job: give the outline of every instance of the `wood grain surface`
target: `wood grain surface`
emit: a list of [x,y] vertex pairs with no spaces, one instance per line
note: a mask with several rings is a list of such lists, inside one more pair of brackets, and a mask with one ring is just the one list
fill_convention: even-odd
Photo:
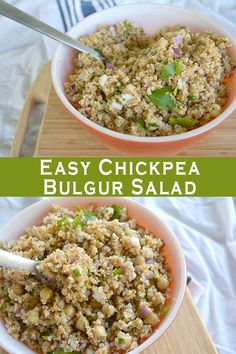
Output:
[[[190,294],[187,289],[183,303],[179,312],[175,319],[171,325],[165,333],[160,337],[158,341],[146,350],[145,350],[144,354],[218,354],[207,332],[202,323],[195,306],[192,301]],[[6,352],[0,348],[0,354],[6,354]]]
[[[47,65],[47,74],[45,74],[45,68],[39,75],[37,82],[39,83],[38,88],[41,92],[41,86],[46,84],[47,89],[51,86],[46,106],[43,120],[35,152],[35,156],[116,156],[117,154],[113,152],[95,140],[84,130],[73,116],[67,111],[59,100],[52,86],[50,76],[50,65]],[[215,129],[204,139],[191,148],[180,153],[179,156],[236,156],[236,111],[231,116],[226,119],[220,126]],[[43,74],[44,80],[41,79]]]

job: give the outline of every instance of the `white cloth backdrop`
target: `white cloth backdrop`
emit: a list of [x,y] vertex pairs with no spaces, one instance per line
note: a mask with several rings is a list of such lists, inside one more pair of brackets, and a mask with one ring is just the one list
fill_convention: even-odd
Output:
[[[235,339],[236,329],[236,218],[235,212],[236,202],[233,198],[196,198],[135,198],[136,201],[145,205],[166,221],[178,238],[184,252],[187,264],[188,275],[192,278],[189,287],[199,310],[202,318],[220,354],[236,354],[236,343]],[[0,227],[19,210],[36,201],[38,198],[0,198]]]

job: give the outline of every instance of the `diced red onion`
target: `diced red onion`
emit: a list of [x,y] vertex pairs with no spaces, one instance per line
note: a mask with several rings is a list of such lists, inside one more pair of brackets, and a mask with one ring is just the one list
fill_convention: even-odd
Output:
[[110,247],[106,245],[103,247],[104,252],[105,251],[110,251]]
[[180,57],[181,53],[180,49],[178,48],[173,47],[173,50],[175,57]]
[[181,45],[182,43],[182,36],[177,36],[173,38],[174,42],[176,43],[174,44]]
[[93,265],[94,268],[97,269],[98,269],[99,266],[97,262],[94,262]]
[[141,307],[140,305],[140,313],[142,318],[144,318],[148,316],[151,312],[150,307],[149,309],[146,305],[142,305]]
[[147,264],[153,264],[154,263],[154,259],[148,258],[145,260],[146,265]]
[[89,290],[86,290],[85,293],[86,296],[89,296],[91,294]]
[[71,83],[70,86],[71,89],[75,89],[76,86],[75,83]]
[[148,280],[150,280],[154,278],[154,276],[153,272],[151,272],[146,276]]
[[18,307],[15,313],[16,313],[17,316],[21,317],[23,314],[23,310],[19,307]]
[[55,284],[55,278],[53,277],[48,276],[47,279],[48,284],[54,286]]
[[80,348],[83,348],[87,345],[83,342],[80,342],[79,345]]
[[109,69],[114,70],[115,68],[115,66],[111,63],[106,63],[106,68]]

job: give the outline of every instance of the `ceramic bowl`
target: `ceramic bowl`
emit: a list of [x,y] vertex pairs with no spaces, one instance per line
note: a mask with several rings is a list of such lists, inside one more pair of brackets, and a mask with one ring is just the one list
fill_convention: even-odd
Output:
[[[131,156],[161,156],[173,155],[190,147],[202,139],[213,129],[225,120],[233,111],[236,107],[236,72],[230,80],[231,93],[224,111],[216,118],[203,126],[187,132],[170,136],[156,137],[143,137],[133,136],[113,131],[97,124],[87,118],[74,108],[67,99],[64,90],[64,84],[72,70],[74,51],[68,47],[60,44],[54,55],[52,62],[52,79],[54,87],[59,98],[63,104],[68,110],[89,133],[96,139],[115,152],[121,154]],[[145,32],[149,34],[157,33],[160,29],[166,26],[174,26],[180,24],[188,26],[191,30],[200,32],[209,31],[231,38],[234,46],[228,51],[236,63],[236,46],[229,34],[225,30],[215,23],[204,17],[194,12],[182,8],[165,6],[150,4],[133,4],[108,9],[89,16],[72,28],[68,33],[71,37],[76,38],[94,32],[99,24],[114,24],[126,19],[137,23],[144,28]]]
[[[157,340],[168,328],[176,316],[182,303],[185,291],[186,281],[186,268],[183,253],[179,244],[177,238],[164,222],[155,214],[145,207],[129,199],[124,198],[102,197],[94,198],[78,197],[50,198],[42,200],[24,209],[8,222],[6,226],[0,230],[0,240],[9,241],[17,239],[24,231],[28,227],[34,224],[39,224],[42,219],[50,210],[52,204],[58,204],[64,207],[71,209],[76,205],[85,208],[89,206],[89,204],[94,203],[100,206],[116,204],[127,207],[129,216],[134,217],[137,223],[153,233],[154,235],[163,239],[165,243],[165,250],[167,257],[167,263],[171,266],[173,279],[171,287],[172,297],[172,304],[168,313],[154,332],[139,346],[128,353],[133,354],[137,354],[142,352]],[[11,337],[6,331],[3,322],[0,321],[0,347],[3,347],[9,354],[34,354],[27,346]]]

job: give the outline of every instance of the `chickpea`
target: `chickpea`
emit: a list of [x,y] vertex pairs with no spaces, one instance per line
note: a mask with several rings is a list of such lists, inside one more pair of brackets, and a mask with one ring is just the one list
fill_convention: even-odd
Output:
[[142,265],[145,263],[145,260],[143,256],[139,255],[135,258],[134,263],[135,266]]
[[98,250],[96,246],[93,245],[91,246],[89,251],[91,256],[93,256],[97,254],[98,252]]
[[165,299],[163,295],[159,292],[157,294],[152,297],[152,302],[154,306],[157,306],[164,303],[165,301]]
[[87,348],[85,353],[88,354],[94,354],[95,352],[95,351],[89,348]]
[[152,249],[146,246],[145,245],[142,249],[142,255],[146,258],[153,258],[153,253]]
[[50,288],[46,287],[44,288],[40,291],[40,295],[41,301],[42,303],[46,303],[52,296],[53,295],[53,291]]
[[116,344],[118,347],[119,348],[124,350],[125,349],[129,348],[132,342],[132,337],[127,333],[125,333],[121,331],[119,331],[117,335],[117,338],[115,340]]
[[138,237],[134,236],[133,236],[129,239],[130,245],[130,246],[134,248],[135,249],[139,250],[140,248],[140,243]]
[[146,317],[144,321],[145,323],[153,326],[154,325],[158,324],[160,320],[159,319],[158,315],[157,315],[153,313],[152,313]]
[[93,34],[90,34],[89,38],[93,44],[97,44],[98,42],[97,34],[95,33],[91,33]]
[[14,293],[14,294],[19,296],[23,295],[25,291],[24,292],[24,288],[23,286],[18,284],[17,286],[17,284],[13,286],[12,289]]
[[108,317],[110,317],[114,314],[115,310],[114,306],[109,304],[104,304],[102,308],[103,313]]
[[221,108],[220,105],[216,104],[212,104],[212,106],[210,106],[209,110],[212,115],[215,116],[218,114],[219,114]]
[[35,308],[35,309],[29,311],[27,315],[27,319],[29,323],[29,324],[34,325],[38,324],[39,318],[39,313],[38,309]]
[[76,321],[75,326],[77,329],[83,332],[85,332],[86,329],[85,324],[85,320],[83,316],[80,316]]
[[103,348],[98,348],[100,349],[96,350],[95,354],[107,354],[108,352],[108,348],[106,347],[101,347]]
[[107,334],[104,326],[100,325],[96,325],[93,329],[92,332],[94,336],[97,339],[101,339],[99,340],[106,338]]
[[74,316],[76,311],[75,310],[74,306],[70,304],[67,304],[65,307],[65,312],[68,317],[72,317]]
[[157,285],[160,290],[165,290],[169,285],[169,281],[167,277],[165,276],[163,276],[159,278],[157,282]]

